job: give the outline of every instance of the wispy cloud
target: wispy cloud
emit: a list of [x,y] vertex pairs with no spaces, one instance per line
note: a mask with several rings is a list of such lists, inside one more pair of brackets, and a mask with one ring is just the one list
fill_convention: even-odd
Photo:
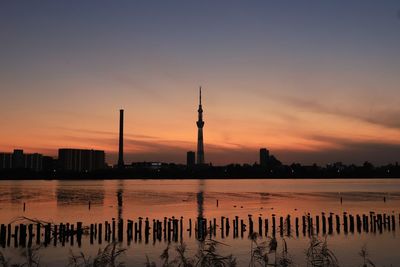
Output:
[[[80,133],[87,134],[103,135],[112,136],[118,136],[118,132],[116,130],[115,132],[111,131],[106,131],[87,129],[70,128],[64,127],[54,127],[54,129],[64,130],[64,131]],[[157,137],[149,135],[138,134],[134,134],[124,133],[124,136],[127,137],[137,138],[152,139],[158,139]]]
[[358,109],[355,111],[345,107],[336,105],[334,106],[325,104],[321,101],[314,100],[291,96],[279,96],[278,99],[286,103],[295,108],[311,112],[326,114],[349,118],[363,121],[369,123],[379,125],[384,127],[391,128],[400,129],[400,108],[396,107],[386,107],[381,105],[378,107],[368,107],[364,109],[369,111],[364,113]]

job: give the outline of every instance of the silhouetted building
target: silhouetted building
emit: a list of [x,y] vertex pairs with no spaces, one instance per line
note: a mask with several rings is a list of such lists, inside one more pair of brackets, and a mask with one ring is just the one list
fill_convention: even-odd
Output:
[[260,151],[260,165],[263,167],[267,167],[268,165],[270,156],[269,155],[269,151],[265,148],[261,148]]
[[196,122],[198,129],[198,133],[197,152],[197,164],[201,164],[200,165],[205,163],[204,154],[203,134],[204,121],[203,120],[203,114],[201,92],[201,88],[200,86],[199,95],[199,100],[198,117],[198,121]]
[[191,151],[188,151],[187,154],[187,164],[188,168],[190,166],[194,166],[195,164],[195,152]]
[[63,148],[65,149],[59,149],[58,154],[58,162],[60,170],[64,171],[87,172],[104,169],[106,167],[105,158],[105,152],[101,150],[96,150],[74,149],[69,149]]
[[15,149],[12,153],[0,153],[0,169],[26,169],[36,171],[42,171],[43,167],[42,165],[43,161],[43,155],[37,153],[31,154],[24,154],[23,150],[19,149]]
[[12,167],[12,153],[0,153],[0,169],[11,169]]
[[43,170],[43,155],[36,153],[32,154],[26,154],[25,157],[25,168],[38,172]]
[[21,169],[25,168],[25,160],[23,152],[23,150],[17,149],[15,149],[12,155],[12,168],[15,169]]
[[135,168],[152,169],[159,169],[164,165],[168,165],[168,164],[160,162],[132,162],[130,166],[131,168]]
[[119,151],[118,164],[118,168],[124,168],[123,150],[123,138],[124,120],[124,111],[122,108],[120,111],[120,122],[119,127],[120,125],[119,132]]
[[44,171],[55,171],[57,167],[56,164],[57,161],[52,157],[48,156],[43,156],[42,161],[42,166]]

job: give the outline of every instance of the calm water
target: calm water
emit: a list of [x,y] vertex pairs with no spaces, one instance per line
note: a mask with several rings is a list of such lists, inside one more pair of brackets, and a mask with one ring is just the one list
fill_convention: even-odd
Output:
[[[238,216],[247,222],[248,214],[254,215],[255,229],[258,229],[258,217],[269,218],[275,213],[276,217],[291,215],[293,225],[295,219],[309,213],[313,216],[332,213],[342,216],[344,211],[350,214],[369,214],[371,210],[377,213],[395,214],[396,228],[375,233],[371,232],[340,233],[334,232],[326,236],[329,247],[336,255],[341,266],[358,266],[363,261],[358,254],[362,246],[366,245],[371,258],[377,266],[399,266],[400,260],[399,247],[400,180],[387,179],[327,180],[257,180],[244,179],[240,180],[166,180],[46,181],[0,181],[0,222],[4,224],[25,222],[24,217],[55,223],[75,223],[81,221],[85,226],[94,223],[102,223],[113,218],[119,218],[136,220],[140,217],[152,219],[159,219],[183,216],[184,226],[182,241],[188,245],[188,256],[194,255],[202,243],[187,231],[189,218],[195,219],[201,214],[208,219],[217,218],[218,225],[221,216],[232,218]],[[108,243],[104,242],[100,245],[96,242],[91,245],[88,237],[84,237],[81,246],[71,244],[42,247],[38,252],[43,266],[62,266],[67,264],[70,253],[82,251],[87,255],[95,255],[99,247],[103,247]],[[132,242],[128,245],[125,239],[119,246],[127,249],[120,259],[129,266],[144,266],[147,256],[161,267],[160,255],[169,242],[163,240],[153,243],[151,236],[149,242]],[[233,254],[236,258],[239,266],[249,266],[251,242],[246,231],[243,238],[230,236],[222,238],[219,233],[213,238],[224,243],[218,250],[222,255]],[[305,252],[311,239],[306,235],[294,233],[290,236],[277,236],[279,252],[284,238],[287,243],[289,254],[296,266],[305,266]],[[22,261],[21,256],[23,248],[11,246],[0,249],[6,257],[16,262]],[[179,243],[172,242],[172,248]],[[321,232],[319,237],[324,238]],[[25,212],[23,208],[25,202]]]

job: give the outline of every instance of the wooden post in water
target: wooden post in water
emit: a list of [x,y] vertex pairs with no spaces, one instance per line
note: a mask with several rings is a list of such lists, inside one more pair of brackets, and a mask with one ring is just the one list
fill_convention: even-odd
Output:
[[[82,226],[82,222],[77,222],[77,232],[76,230],[77,235],[77,239],[78,247],[81,247],[81,242],[83,231]],[[93,227],[93,224],[90,225]]]
[[217,230],[216,218],[213,218],[213,226],[212,230],[213,228],[213,234],[215,238],[216,236],[216,228]]
[[307,216],[308,228],[308,234],[309,236],[313,236],[313,229],[314,231],[313,224],[313,219],[311,215],[310,214],[309,212]]
[[17,248],[18,248],[18,232],[19,226],[17,225],[15,225],[14,232],[14,247]]
[[112,241],[115,242],[116,238],[116,225],[115,218],[112,218]]
[[5,248],[6,244],[6,226],[3,224],[1,224],[0,229],[0,246],[4,248]]
[[276,221],[275,214],[272,214],[272,236],[275,237],[276,235]]
[[157,233],[158,239],[161,243],[162,235],[162,222],[158,220],[157,221],[158,227],[157,231],[158,229]]
[[290,237],[291,235],[291,219],[290,217],[292,216],[288,215],[287,214],[286,222],[287,232],[287,236]]
[[249,227],[249,234],[250,236],[253,232],[253,224],[252,215],[250,214],[248,215]]
[[11,246],[10,245],[11,239],[12,232],[11,234],[12,229],[11,228],[11,224],[8,224],[7,227],[7,247]]
[[333,234],[333,213],[330,213],[330,214],[328,218],[328,234],[331,235]]
[[376,217],[374,213],[370,211],[370,216],[369,214],[370,222],[370,231],[374,233],[376,232]]
[[28,233],[29,237],[28,242],[28,247],[31,247],[32,246],[33,234],[33,224],[30,223],[28,226]]
[[153,235],[152,241],[153,239],[153,245],[154,245],[156,240],[156,236],[157,232],[156,233],[157,229],[156,221],[157,220],[153,219],[153,225],[152,230],[153,228],[152,234],[153,232],[152,237]]
[[90,239],[90,244],[93,245],[94,239],[94,224],[92,224],[94,223],[90,224],[90,229],[89,233]]
[[167,234],[167,217],[164,217],[164,229],[163,227],[164,240],[166,240]]
[[391,217],[392,221],[392,228],[394,232],[396,227],[395,220],[395,216],[393,213]]
[[338,235],[340,232],[340,216],[338,215],[336,215],[336,231]]
[[367,233],[368,233],[370,228],[369,227],[370,223],[369,222],[369,218],[366,214],[365,219],[365,228]]
[[41,227],[40,223],[37,223],[36,226],[36,244],[40,245],[38,244],[40,244],[41,234]]
[[139,230],[138,228],[139,234],[139,239],[141,242],[142,238],[142,217],[139,217],[139,222],[138,226]]
[[123,234],[124,230],[122,229],[124,228],[123,225],[124,227],[123,219],[119,219],[118,222],[118,242],[123,242]]
[[378,224],[377,222],[379,232],[382,233],[383,231],[383,221],[382,214],[377,214],[377,220]]
[[172,219],[168,218],[168,226],[167,230],[168,240],[170,243],[171,239],[171,220]]
[[24,248],[25,246],[26,248],[26,225],[21,223],[20,225],[20,229],[19,242],[20,246]]
[[56,225],[54,225],[53,236],[53,246],[56,247],[57,245],[57,240],[58,230],[58,226]]
[[343,217],[344,233],[347,234],[348,232],[348,221],[347,212],[343,212]]
[[246,231],[245,227],[246,227],[244,223],[243,219],[241,219],[241,235],[242,239],[245,231]]
[[384,230],[388,229],[387,228],[387,220],[386,213],[384,213],[383,216],[383,222]]
[[[135,232],[134,236],[135,242],[137,241],[138,237],[138,232],[139,232],[138,228],[138,224],[136,221],[134,224]],[[164,240],[165,238],[165,231],[164,233]]]
[[225,230],[224,224],[225,226],[225,218],[226,217],[222,216],[220,218],[220,227],[221,235],[221,239],[224,239],[225,235],[225,232],[224,228]]
[[109,242],[108,237],[109,236],[108,231],[108,225],[109,225],[108,221],[105,221],[105,238],[104,236],[105,242]]
[[211,219],[209,222],[209,237],[211,240],[213,232],[213,227]]
[[226,223],[226,231],[225,235],[228,237],[229,236],[230,226],[229,218],[227,218],[225,219]]
[[357,231],[360,235],[361,231],[361,228],[362,224],[360,215],[358,214],[357,213],[356,218]]
[[63,247],[64,245],[65,247],[65,232],[66,234],[65,227],[65,226],[62,222],[60,225],[59,235],[59,239]]
[[[74,246],[74,224],[71,224],[70,227],[71,227],[70,236],[70,245],[73,246]],[[47,240],[44,242],[47,243]],[[46,227],[45,230],[46,232]]]
[[148,217],[146,217],[145,222],[145,242],[147,245],[149,238],[149,231],[150,227],[149,225],[149,221]]
[[238,231],[239,225],[238,227],[239,223],[238,224],[239,219],[238,216],[235,216],[234,225],[234,237],[238,237],[239,229]]
[[349,213],[350,228],[350,232],[353,233],[354,233],[354,216],[350,214]]
[[[183,216],[181,216],[180,221],[180,238],[181,242],[183,238],[183,226],[184,228],[183,223]],[[215,231],[214,234],[216,234]]]
[[130,243],[133,238],[133,221],[128,219],[127,232],[127,236],[128,244],[130,244]]
[[99,223],[98,228],[98,244],[102,244],[102,230],[103,229],[102,225],[103,227],[102,223]]
[[207,227],[207,219],[203,218],[203,222],[202,224],[203,228],[202,230],[204,234],[203,233],[203,238],[205,238],[208,232]]

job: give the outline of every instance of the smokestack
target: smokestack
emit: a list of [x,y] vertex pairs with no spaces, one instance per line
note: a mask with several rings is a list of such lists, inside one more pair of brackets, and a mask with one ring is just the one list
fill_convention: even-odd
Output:
[[120,111],[120,121],[119,138],[119,153],[118,164],[118,168],[124,168],[123,151],[123,137],[124,119],[124,111],[122,108]]

